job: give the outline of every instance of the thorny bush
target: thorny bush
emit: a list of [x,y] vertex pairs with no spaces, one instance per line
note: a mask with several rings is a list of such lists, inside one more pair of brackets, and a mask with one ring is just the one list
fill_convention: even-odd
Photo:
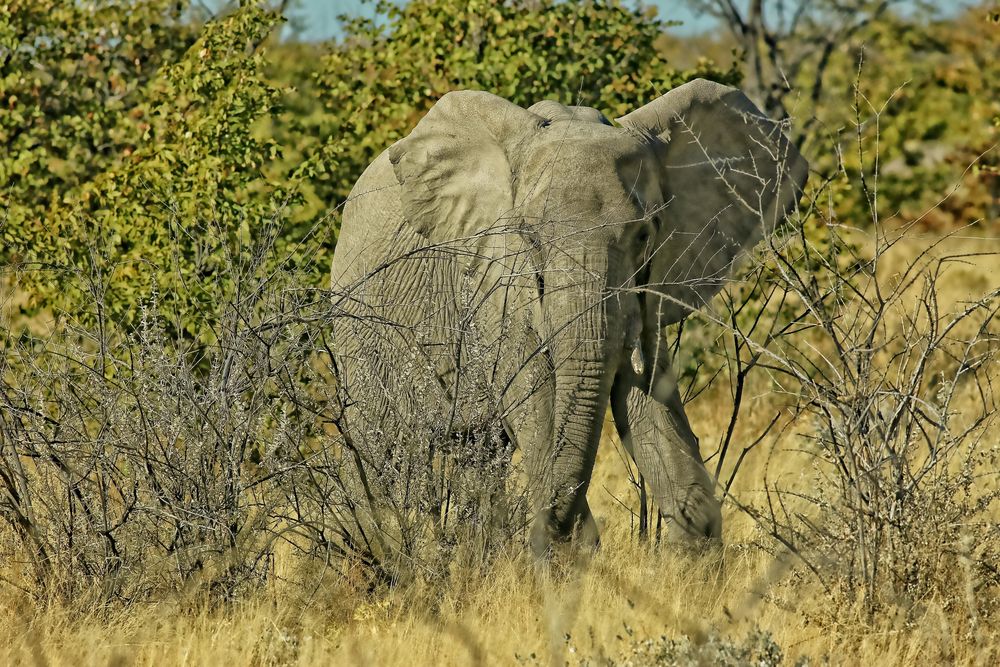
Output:
[[[827,175],[817,174],[797,213],[758,249],[741,276],[711,305],[674,333],[678,366],[689,368],[689,398],[720,377],[729,382],[732,409],[729,425],[711,459],[726,502],[756,519],[767,549],[796,558],[817,577],[842,611],[858,605],[866,617],[888,607],[918,612],[929,598],[965,609],[971,631],[996,604],[1000,581],[1000,532],[996,521],[1000,451],[998,440],[1000,349],[1000,288],[970,289],[966,299],[953,304],[941,295],[944,274],[972,261],[994,262],[1000,255],[995,239],[981,238],[976,250],[954,250],[954,238],[973,227],[927,241],[918,238],[915,225],[885,224],[880,213],[878,195],[878,139],[863,135],[861,127],[876,126],[883,110],[865,103],[856,95],[857,161],[875,163],[869,178],[841,168]],[[739,499],[732,492],[734,478],[753,449],[769,440],[771,456],[799,449],[814,458],[809,486],[768,478],[766,464],[761,500]],[[845,179],[862,193],[869,206],[869,224],[853,226],[840,221],[829,202],[829,188]],[[727,461],[737,422],[747,417],[750,387],[774,414],[765,427],[742,448],[736,461]],[[701,339],[700,349],[722,351],[692,356],[684,339]]]

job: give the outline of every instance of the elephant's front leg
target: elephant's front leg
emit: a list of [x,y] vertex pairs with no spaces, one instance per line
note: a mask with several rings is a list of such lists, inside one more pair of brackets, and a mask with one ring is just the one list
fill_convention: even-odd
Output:
[[[530,542],[533,553],[540,559],[548,554],[553,544],[575,538],[579,543],[596,546],[599,540],[599,532],[586,499],[587,490],[596,454],[588,449],[556,451],[553,417],[555,385],[551,366],[543,355],[536,355],[524,363],[512,382],[506,422],[515,439],[517,447],[523,452],[530,504],[533,515]],[[590,441],[574,444],[581,447],[589,447]]]
[[671,540],[705,537],[716,538],[721,536],[721,518],[720,507],[714,496],[714,482],[702,463],[697,439],[689,425],[672,371],[665,360],[661,359],[642,375],[627,366],[619,373],[612,391],[612,413],[623,445],[633,458],[645,482],[650,485],[654,501],[667,521]]
[[597,547],[600,540],[599,530],[586,498],[586,485],[575,481],[583,472],[563,476],[564,484],[556,484],[538,494],[534,503],[535,513],[530,540],[533,553],[539,558],[547,555],[555,543],[565,542],[571,539],[584,546]]
[[[518,398],[509,408],[508,423],[518,446],[524,454],[533,518],[530,539],[532,550],[537,557],[545,557],[554,543],[562,542],[572,538],[581,544],[596,546],[599,540],[599,532],[586,498],[587,488],[594,462],[590,452],[556,452],[553,448],[553,419],[554,385],[551,370],[541,357],[528,362],[528,372],[521,372],[515,381],[513,394]],[[536,378],[534,383],[524,378]]]

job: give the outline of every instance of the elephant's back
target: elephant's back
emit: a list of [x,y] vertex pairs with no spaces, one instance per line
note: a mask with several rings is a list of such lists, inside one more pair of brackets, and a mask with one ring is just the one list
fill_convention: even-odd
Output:
[[334,289],[346,287],[362,279],[392,252],[398,250],[398,239],[403,220],[399,195],[400,186],[395,176],[386,149],[365,170],[352,189],[344,208],[340,232],[332,261],[331,274],[331,285]]
[[[424,339],[443,346],[456,327],[454,306],[461,284],[461,267],[455,256],[423,249],[430,243],[403,217],[400,196],[400,186],[386,150],[365,171],[354,186],[345,206],[342,225],[331,267],[331,286],[337,306],[355,317],[336,323],[334,328],[342,337],[341,343],[347,347],[383,345],[388,335],[373,323],[390,322],[400,326],[386,325],[392,332],[388,337],[398,336],[401,329],[418,330]],[[391,357],[395,349],[382,356]]]

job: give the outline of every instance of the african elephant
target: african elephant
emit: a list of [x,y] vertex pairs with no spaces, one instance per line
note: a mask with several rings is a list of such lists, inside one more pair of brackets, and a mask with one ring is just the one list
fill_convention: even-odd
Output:
[[[702,306],[722,288],[739,256],[765,236],[796,206],[807,176],[807,164],[781,132],[738,89],[695,79],[611,123],[596,109],[542,101],[527,109],[485,92],[461,91],[445,94],[407,136],[384,151],[359,178],[346,205],[330,278],[344,313],[334,333],[340,380],[354,392],[345,418],[348,430],[402,435],[414,426],[409,415],[438,414],[442,429],[458,432],[475,422],[480,411],[499,409],[505,437],[524,453],[533,496],[532,548],[539,554],[574,535],[596,541],[597,531],[586,497],[608,405],[623,443],[649,487],[672,536],[720,537],[721,509],[681,402],[661,330]],[[461,389],[462,374],[484,376],[483,389]]]

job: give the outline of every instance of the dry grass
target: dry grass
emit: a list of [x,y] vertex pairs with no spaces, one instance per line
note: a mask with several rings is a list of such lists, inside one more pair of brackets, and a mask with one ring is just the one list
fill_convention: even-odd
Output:
[[[185,599],[81,613],[63,601],[40,606],[11,585],[0,586],[0,664],[77,665],[262,664],[456,665],[477,664],[653,664],[635,657],[635,649],[648,638],[689,636],[695,645],[717,635],[738,640],[759,628],[771,634],[790,665],[803,656],[839,664],[909,665],[917,662],[989,665],[1000,663],[1000,593],[995,582],[976,582],[968,571],[955,576],[969,587],[971,596],[909,600],[895,611],[869,621],[851,591],[827,592],[793,557],[776,555],[763,531],[751,517],[726,503],[725,548],[713,554],[690,555],[638,542],[629,527],[637,498],[624,473],[612,426],[608,425],[590,492],[591,504],[603,529],[603,547],[592,557],[557,563],[542,573],[521,550],[513,550],[485,570],[455,564],[446,583],[433,589],[417,584],[394,590],[365,590],[349,572],[331,570],[323,583],[306,589],[296,584],[298,563],[290,551],[277,553],[273,584],[252,599],[212,606]],[[746,460],[733,487],[742,503],[762,502],[764,476],[787,490],[810,489],[820,464],[791,429],[777,441],[767,440]],[[982,295],[1000,281],[1000,263],[996,256],[978,256],[948,271],[938,286],[942,303],[951,305]],[[687,409],[706,452],[712,451],[725,433],[730,399],[722,387],[699,396]],[[734,440],[745,441],[766,427],[778,401],[765,387],[753,386]],[[879,270],[889,276],[927,245],[923,238],[897,245]],[[1000,241],[981,238],[958,238],[948,242],[948,252],[993,251]],[[942,557],[942,568],[961,569],[961,556]],[[17,582],[20,573],[0,568],[3,578]],[[1000,523],[1000,509],[993,507],[990,515]],[[995,445],[1000,437],[994,430],[989,436]]]
[[763,552],[743,545],[755,539],[754,529],[730,515],[729,543],[723,556],[693,559],[637,545],[622,527],[621,516],[605,537],[604,548],[575,575],[561,582],[534,576],[531,564],[519,556],[502,561],[488,572],[455,572],[446,591],[413,590],[370,597],[337,583],[317,592],[310,605],[279,592],[220,610],[181,608],[167,603],[80,617],[59,606],[37,611],[6,592],[0,631],[0,662],[50,664],[377,664],[381,665],[546,664],[574,664],[588,657],[595,665],[624,655],[642,638],[687,635],[698,639],[714,632],[740,637],[756,626],[768,630],[789,657],[828,655],[835,664],[910,665],[919,657],[927,663],[995,664],[1000,657],[1000,634],[994,626],[981,627],[979,636],[970,636],[963,609],[944,609],[930,599],[918,623],[905,625],[900,619],[883,618],[873,628],[860,620],[833,627],[824,623],[831,615],[819,588]]

